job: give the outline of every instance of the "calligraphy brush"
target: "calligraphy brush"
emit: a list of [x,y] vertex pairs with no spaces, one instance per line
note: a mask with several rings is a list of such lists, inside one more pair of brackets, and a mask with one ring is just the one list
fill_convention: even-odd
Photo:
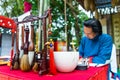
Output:
[[13,66],[13,62],[14,50],[14,34],[16,33],[12,32],[12,47],[10,55],[10,68],[11,70]]
[[29,63],[32,68],[33,65],[33,61],[35,52],[34,54],[34,27],[32,23],[31,25],[31,29],[30,34],[31,32],[30,39],[28,50]]
[[[41,54],[41,52],[38,52],[38,31],[36,31],[36,52],[35,50],[36,53],[35,58],[35,62],[32,69],[34,72],[38,72],[39,70],[38,59],[40,58]],[[42,31],[41,29],[40,36],[40,51],[42,51]],[[39,54],[40,54],[40,55],[39,56]]]
[[24,50],[23,51],[24,47],[24,25],[22,26],[21,35],[22,39],[21,42],[21,46],[19,58],[19,61],[21,61],[21,57],[23,56]]
[[19,51],[18,47],[19,41],[18,42],[19,38],[19,30],[17,28],[16,35],[16,54],[14,56],[14,62],[13,69],[19,69]]
[[28,26],[25,30],[26,35],[25,33],[26,37],[26,39],[24,47],[24,53],[21,59],[20,67],[22,71],[29,71],[30,69],[30,67],[28,55],[28,51],[29,41],[28,43],[29,35],[29,29]]

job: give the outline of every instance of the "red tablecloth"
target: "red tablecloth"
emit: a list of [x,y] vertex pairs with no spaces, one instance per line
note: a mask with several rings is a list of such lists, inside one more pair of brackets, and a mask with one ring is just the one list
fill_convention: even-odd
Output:
[[12,70],[12,72],[8,66],[0,66],[0,80],[107,80],[107,74],[108,66],[98,67],[90,67],[86,70],[80,71],[82,70],[76,70],[72,72],[68,73],[60,73],[60,71],[57,75],[51,76],[52,75],[47,75],[41,76],[36,73],[32,72],[33,71],[27,72],[23,72],[20,70]]

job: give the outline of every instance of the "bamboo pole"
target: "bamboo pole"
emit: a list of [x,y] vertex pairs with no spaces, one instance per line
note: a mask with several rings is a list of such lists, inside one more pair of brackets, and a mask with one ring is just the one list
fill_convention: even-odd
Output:
[[66,0],[64,0],[64,10],[65,18],[64,16],[65,20],[65,30],[66,42],[66,48],[68,51],[67,46],[68,46],[67,41],[67,21],[66,8]]
[[[49,4],[50,0],[40,0],[40,7],[39,7],[39,16],[42,16],[44,12],[48,9],[50,4]],[[39,21],[39,28],[38,28],[38,31],[39,31],[39,36],[38,39],[39,39],[38,44],[39,45],[38,48],[40,50],[40,45],[39,44],[44,44],[43,42],[45,41],[43,40],[44,38],[42,38],[42,41],[40,40],[40,37],[44,36],[44,32],[42,36],[40,36],[41,33],[40,32],[43,31],[43,29],[41,23],[43,22],[41,20]],[[46,22],[47,24],[48,22]],[[44,45],[42,46],[43,47]],[[45,34],[46,34],[46,33]],[[48,36],[48,35],[47,35]],[[41,41],[41,42],[40,42]]]
[[[42,22],[40,19],[39,21],[38,33],[38,45],[37,43],[38,47],[38,51],[40,51],[41,46],[39,45],[40,43],[41,45],[43,40],[40,40],[42,36],[41,37],[42,25],[41,26]],[[39,16],[42,16],[43,12],[44,0],[40,0],[39,12]]]

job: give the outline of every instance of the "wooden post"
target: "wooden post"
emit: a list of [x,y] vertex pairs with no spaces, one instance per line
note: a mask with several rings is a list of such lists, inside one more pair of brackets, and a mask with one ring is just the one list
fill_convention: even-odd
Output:
[[1,53],[2,41],[2,33],[0,33],[0,55],[1,57]]

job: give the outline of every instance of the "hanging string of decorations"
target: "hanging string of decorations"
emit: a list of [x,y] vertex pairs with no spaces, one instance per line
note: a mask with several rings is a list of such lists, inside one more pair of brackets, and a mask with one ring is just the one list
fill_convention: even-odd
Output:
[[108,14],[113,14],[119,12],[118,10],[118,6],[120,3],[120,1],[118,0],[95,0],[96,7],[98,11],[98,13],[103,15]]
[[48,35],[49,37],[52,33],[52,18],[51,11],[49,11],[48,15],[49,15],[48,28]]
[[84,4],[83,7],[86,11],[90,11],[92,16],[93,16],[93,12],[95,12],[95,18],[98,18],[99,14],[100,15],[113,14],[119,12],[120,12],[120,7],[118,6],[120,3],[120,1],[118,0],[83,0],[83,2],[81,1],[78,2],[82,2]]
[[117,11],[117,7],[116,7],[119,2],[117,1],[119,0],[96,0],[95,2],[98,13],[102,15],[111,14],[119,12]]
[[112,8],[114,7],[106,7],[104,8],[100,8],[96,9],[98,10],[98,14],[99,13],[102,15],[109,14],[113,14],[118,12],[116,7]]

